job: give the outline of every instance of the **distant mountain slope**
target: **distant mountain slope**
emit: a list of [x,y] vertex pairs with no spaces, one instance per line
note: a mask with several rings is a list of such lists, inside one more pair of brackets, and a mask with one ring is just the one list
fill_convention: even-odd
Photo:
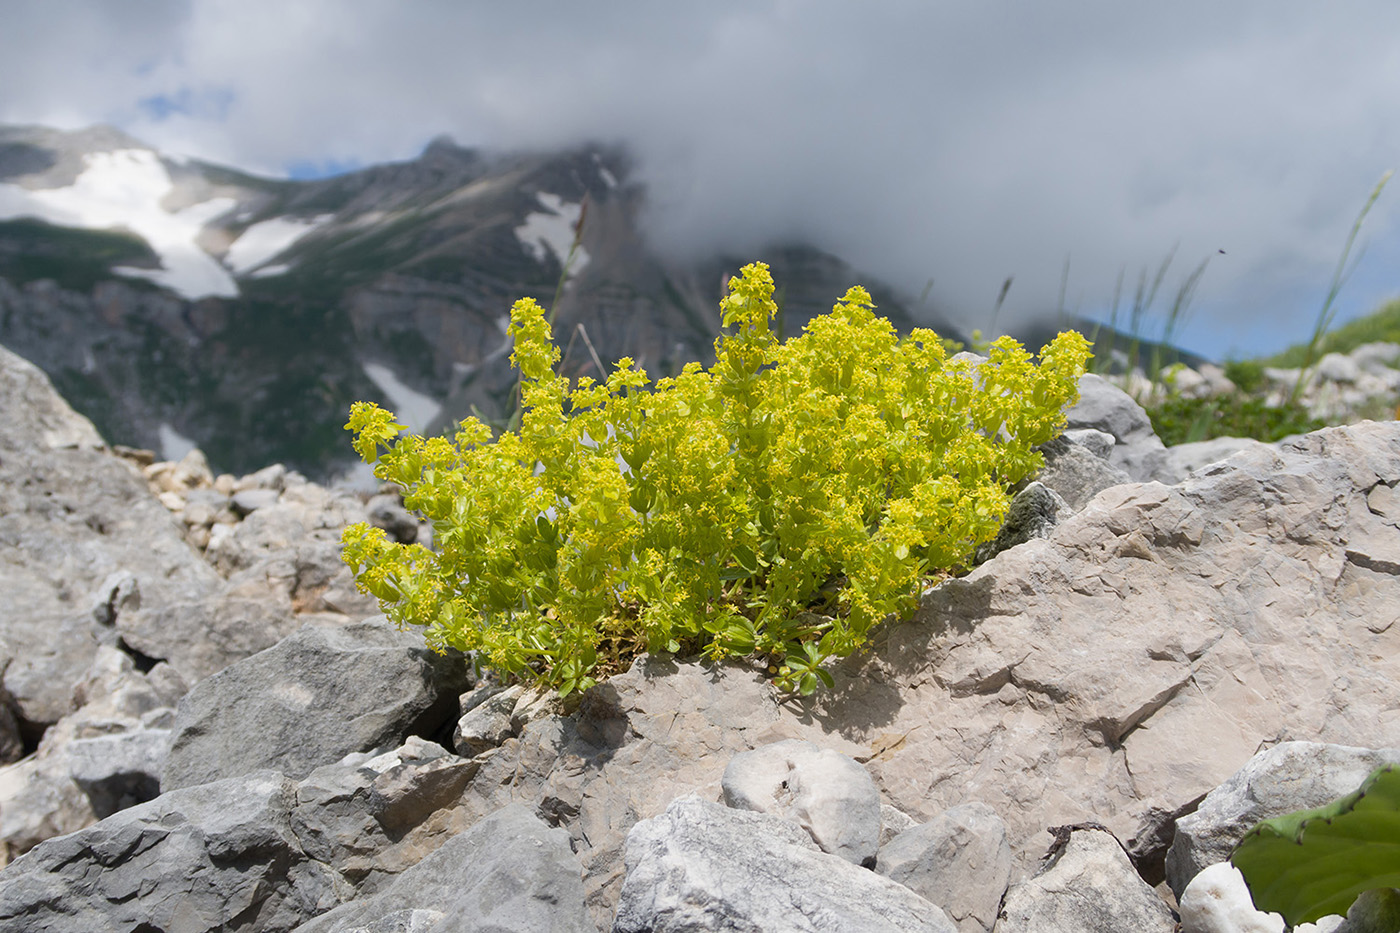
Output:
[[526,295],[551,305],[582,214],[581,241],[559,300],[556,333],[568,373],[592,372],[589,340],[605,364],[628,355],[658,378],[711,355],[724,279],[753,258],[769,262],[779,286],[786,334],[828,309],[851,284],[864,284],[896,327],[908,329],[911,316],[894,292],[829,255],[800,244],[779,245],[756,256],[706,256],[681,264],[663,261],[648,249],[636,224],[646,192],[629,181],[626,154],[597,146],[564,153],[489,155],[438,139],[419,158],[316,181],[275,181],[192,160],[171,159],[108,127],[69,133],[34,127],[0,127],[0,343],[36,362],[110,441],[175,453],[192,442],[204,448],[217,470],[246,471],[279,459],[318,478],[334,473],[352,459],[343,425],[351,401],[373,398],[400,412],[418,429],[440,429],[476,409],[493,418],[505,413],[513,386],[504,327],[511,303]]

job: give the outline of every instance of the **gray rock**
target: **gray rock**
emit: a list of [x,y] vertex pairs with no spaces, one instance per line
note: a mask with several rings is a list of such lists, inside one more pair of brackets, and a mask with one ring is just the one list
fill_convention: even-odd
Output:
[[[472,825],[455,804],[479,764],[452,755],[433,743],[413,737],[397,749],[373,756],[357,755],[318,769],[299,783],[268,770],[174,791],[39,845],[0,874],[0,928],[22,930],[289,929],[353,897],[368,898]],[[106,897],[122,901],[121,907],[102,913]],[[5,925],[4,920],[23,916],[34,926]],[[585,917],[580,886],[574,914]],[[87,883],[87,876],[101,876],[101,884]],[[141,927],[142,917],[157,926]]]
[[881,815],[879,793],[865,768],[847,756],[806,741],[785,740],[734,756],[723,773],[722,788],[725,803],[730,807],[761,812],[789,819],[805,829],[821,850],[867,868],[874,867],[879,843]]
[[1121,469],[1135,482],[1153,481],[1167,450],[1155,433],[1145,410],[1126,393],[1102,377],[1086,373],[1080,380],[1080,401],[1067,411],[1067,430],[1090,428],[1113,435],[1116,442],[1109,458],[1110,462]]
[[1374,768],[1400,760],[1400,749],[1372,749],[1296,741],[1281,743],[1256,754],[1230,778],[1206,795],[1194,812],[1178,819],[1175,837],[1166,859],[1166,880],[1179,898],[1194,876],[1208,866],[1227,860],[1235,845],[1259,821],[1303,809],[1321,806],[1357,789]]
[[1055,490],[1038,481],[1032,481],[1013,497],[1002,528],[994,539],[978,548],[975,559],[977,563],[983,563],[1010,548],[1037,538],[1046,538],[1062,517],[1069,513],[1071,507]]
[[247,515],[261,509],[269,508],[277,504],[280,494],[277,490],[265,488],[255,488],[236,492],[232,497],[232,504],[235,511],[242,515]]
[[1172,912],[1151,887],[1138,876],[1117,840],[1104,829],[1065,829],[1068,838],[1055,846],[1042,870],[1029,880],[1010,889],[994,931],[1001,933],[1171,933],[1177,928]]
[[350,755],[338,763],[318,768],[297,785],[297,803],[292,815],[292,823],[307,855],[335,869],[363,894],[379,890],[386,881],[419,862],[472,822],[455,808],[463,791],[480,764],[450,754],[434,743],[412,736],[402,747],[377,755]]
[[405,509],[399,496],[395,494],[379,494],[370,498],[366,505],[366,510],[371,524],[385,530],[393,540],[402,543],[412,543],[417,540],[420,523],[416,516]]
[[78,831],[95,822],[97,818],[87,794],[71,777],[66,756],[59,747],[57,751],[42,746],[37,752],[13,764],[0,768],[0,865],[5,865],[49,838]]
[[280,493],[286,486],[289,472],[283,463],[275,463],[235,480],[234,489],[236,493],[257,490],[269,490]]
[[1241,451],[1271,451],[1271,446],[1251,438],[1221,437],[1203,441],[1180,444],[1167,448],[1165,457],[1158,469],[1155,478],[1160,482],[1177,483],[1193,472],[1206,466],[1226,459]]
[[400,633],[382,617],[337,627],[307,626],[267,650],[237,663],[194,686],[179,704],[171,748],[160,786],[166,791],[270,767],[300,778],[319,765],[333,762],[350,753],[399,743],[407,734],[431,734],[455,714],[457,697],[467,685],[468,667],[462,658],[436,655],[424,646],[418,633]]
[[930,821],[906,830],[880,849],[876,871],[938,905],[963,933],[985,933],[993,928],[1010,878],[1011,860],[1004,821],[991,808],[977,802],[950,808]]
[[338,905],[355,893],[349,884],[324,865],[304,857],[290,821],[296,784],[278,773],[267,771],[167,793],[152,801],[122,811],[86,829],[44,842],[0,872],[0,927],[15,933],[138,933],[151,930],[207,931],[237,929],[257,933],[290,930],[306,919]]
[[159,763],[164,759],[173,711],[165,704],[174,702],[165,686],[135,670],[130,657],[115,648],[101,645],[90,668],[71,690],[76,709],[47,730],[33,755],[0,770],[0,864],[4,864],[48,838],[81,829],[122,807],[153,798],[158,790]]
[[1318,378],[1331,382],[1346,383],[1354,383],[1359,379],[1361,372],[1360,366],[1351,356],[1338,353],[1326,353],[1316,364],[1316,374]]
[[1113,435],[1101,430],[1090,428],[1066,429],[1060,436],[1066,440],[1083,447],[1100,459],[1108,460],[1117,441]]
[[920,824],[910,816],[887,803],[881,802],[881,823],[880,846],[881,850],[900,834]]
[[1387,374],[1394,371],[1400,364],[1400,344],[1384,342],[1377,342],[1360,345],[1349,354],[1363,372],[1374,374]]
[[116,620],[121,613],[139,609],[140,605],[139,583],[134,575],[128,571],[122,570],[108,575],[98,587],[91,611],[93,619],[100,625],[110,626],[115,624]]
[[64,746],[70,777],[87,796],[95,816],[100,819],[124,809],[153,799],[159,795],[160,777],[168,752],[170,733],[169,729],[139,729],[114,735],[74,739]]
[[[1080,510],[1096,495],[1105,489],[1132,481],[1128,474],[1108,461],[1108,453],[1112,448],[1112,437],[1101,432],[1087,429],[1082,431],[1070,432],[1041,446],[1046,465],[1037,476],[1038,481],[1059,495],[1073,512]],[[1070,434],[1080,437],[1109,440],[1107,448],[1102,454],[1097,448],[1086,446],[1071,439]]]
[[546,826],[523,805],[515,804],[499,810],[450,840],[412,868],[406,870],[376,894],[345,904],[296,928],[296,933],[329,933],[348,930],[446,932],[459,930],[489,930],[495,933],[595,933],[586,913],[580,867],[570,848],[567,832]]
[[167,661],[187,683],[196,683],[238,661],[271,647],[298,629],[303,624],[295,615],[289,602],[264,595],[260,598],[241,597],[225,590],[199,600],[170,602],[122,614],[117,621],[117,629],[125,643],[148,657]]
[[513,723],[514,710],[524,691],[520,685],[508,688],[495,685],[482,685],[476,695],[468,694],[462,703],[465,711],[459,720],[453,738],[453,746],[459,754],[469,758],[498,746],[507,738],[516,735],[519,731]]
[[758,812],[733,810],[689,796],[674,801],[661,816],[639,822],[628,835],[626,850],[627,872],[613,929],[614,933],[689,933],[742,930],[769,933],[953,933],[956,929],[940,909],[906,888],[840,858],[821,852],[804,830],[788,820]]
[[67,405],[38,368],[0,347],[0,398],[5,414],[0,420],[0,553],[0,592],[5,593],[5,640],[10,657],[1,685],[11,695],[21,728],[39,732],[73,710],[70,690],[92,661],[103,638],[111,634],[93,617],[94,608],[112,595],[103,585],[115,574],[128,573],[147,602],[198,597],[218,585],[218,576],[185,544],[181,527],[151,493],[135,466],[105,451],[96,429]]

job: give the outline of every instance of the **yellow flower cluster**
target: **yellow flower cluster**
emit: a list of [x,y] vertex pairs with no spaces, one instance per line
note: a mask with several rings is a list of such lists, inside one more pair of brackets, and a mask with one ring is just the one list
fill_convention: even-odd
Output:
[[765,265],[755,262],[733,279],[721,307],[723,325],[737,329],[716,341],[716,364],[707,371],[697,363],[656,384],[624,358],[604,383],[583,379],[574,390],[553,370],[558,358],[542,308],[529,298],[514,305],[510,326],[524,409],[519,428],[496,437],[475,418],[463,422],[454,441],[405,435],[388,411],[358,402],[349,419],[357,453],[405,492],[405,504],[433,522],[435,550],[394,544],[366,524],[346,529],[344,554],[363,590],[378,597],[395,622],[424,626],[429,644],[475,652],[501,672],[546,682],[566,693],[592,685],[598,672],[616,670],[634,650],[761,656],[771,663],[778,686],[807,693],[831,679],[824,664],[858,649],[875,623],[909,608],[926,574],[957,565],[996,533],[1008,507],[1008,488],[1042,465],[1035,447],[1059,433],[1089,354],[1080,334],[1064,332],[1043,351],[1038,365],[1009,337],[994,342],[984,363],[948,359],[944,341],[926,329],[901,340],[859,286],[785,345],[771,334],[773,282]]

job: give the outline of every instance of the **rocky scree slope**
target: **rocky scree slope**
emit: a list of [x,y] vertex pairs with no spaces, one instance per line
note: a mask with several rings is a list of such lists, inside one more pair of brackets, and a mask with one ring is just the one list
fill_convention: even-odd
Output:
[[805,699],[782,698],[748,668],[648,657],[565,708],[553,697],[470,678],[467,665],[427,653],[415,633],[397,633],[352,591],[335,555],[338,527],[369,514],[404,540],[423,533],[389,495],[369,502],[322,489],[277,466],[242,478],[208,476],[198,458],[144,465],[111,452],[30,363],[0,351],[0,588],[15,595],[4,626],[4,742],[13,763],[0,770],[0,837],[13,861],[0,872],[0,925],[13,930],[637,930],[1173,930],[1178,895],[1188,931],[1222,929],[1187,913],[1188,884],[1257,818],[1323,802],[1396,753],[1400,692],[1400,424],[1371,422],[1243,449],[1224,461],[1195,464],[1202,450],[1161,448],[1140,408],[1106,381],[1086,375],[1067,436],[1047,447],[1047,469],[1018,495],[1013,523],[973,573],[928,590],[912,620],[883,629],[868,651],[839,665],[836,689]]

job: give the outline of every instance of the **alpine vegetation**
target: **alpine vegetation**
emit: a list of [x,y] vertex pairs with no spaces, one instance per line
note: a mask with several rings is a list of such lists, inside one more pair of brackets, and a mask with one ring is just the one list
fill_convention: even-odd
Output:
[[406,434],[391,412],[361,401],[350,410],[355,449],[379,478],[402,487],[405,506],[432,522],[434,548],[390,542],[383,531],[363,523],[345,529],[344,556],[362,590],[376,597],[396,624],[421,626],[431,647],[472,651],[497,671],[554,686],[565,696],[623,668],[641,651],[761,658],[779,688],[808,694],[833,680],[824,665],[859,649],[876,622],[909,611],[927,575],[964,564],[978,545],[995,537],[1009,506],[1009,488],[1043,466],[1037,447],[1060,433],[1090,352],[1082,335],[1065,331],[1044,348],[1038,362],[1009,336],[990,344],[987,358],[949,355],[943,339],[924,328],[901,340],[859,286],[785,344],[770,329],[777,311],[768,266],[754,262],[733,279],[720,307],[724,329],[709,371],[696,362],[656,384],[624,357],[602,383],[582,377],[573,388],[555,369],[559,356],[542,307],[530,298],[515,303],[510,322],[522,409],[518,428],[498,435],[476,417],[462,421],[454,439]]

